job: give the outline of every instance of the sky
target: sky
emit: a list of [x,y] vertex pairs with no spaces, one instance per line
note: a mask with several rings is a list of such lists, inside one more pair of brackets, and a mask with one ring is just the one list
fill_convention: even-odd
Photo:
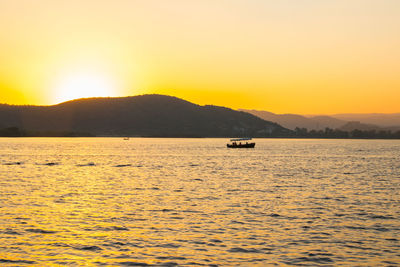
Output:
[[125,96],[154,93],[172,95],[201,105],[210,104],[238,108],[265,110],[278,113],[319,114],[350,113],[400,113],[400,1],[388,0],[171,0],[0,0],[0,103],[50,105],[80,97],[113,96]]

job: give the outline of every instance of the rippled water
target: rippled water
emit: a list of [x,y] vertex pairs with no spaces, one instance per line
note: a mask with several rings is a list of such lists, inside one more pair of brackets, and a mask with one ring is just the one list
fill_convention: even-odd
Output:
[[81,265],[144,266],[149,265],[210,266],[321,265],[400,265],[400,141],[364,140],[289,140],[271,139],[257,140],[256,149],[226,149],[224,139],[131,139],[127,142],[121,138],[59,138],[14,139],[2,138],[0,144],[0,265],[33,265],[37,266],[58,265]]

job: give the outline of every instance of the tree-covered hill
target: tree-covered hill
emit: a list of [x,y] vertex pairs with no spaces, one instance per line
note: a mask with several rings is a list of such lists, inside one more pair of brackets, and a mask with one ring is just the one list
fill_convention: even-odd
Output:
[[74,100],[51,106],[28,106],[0,105],[0,128],[14,127],[35,132],[72,132],[89,133],[99,136],[143,136],[166,137],[238,137],[242,136],[257,137],[284,136],[289,135],[290,131],[275,123],[269,122],[247,113],[233,110],[228,108],[215,106],[200,106],[178,98],[164,95],[140,95],[142,96],[111,98],[91,98]]

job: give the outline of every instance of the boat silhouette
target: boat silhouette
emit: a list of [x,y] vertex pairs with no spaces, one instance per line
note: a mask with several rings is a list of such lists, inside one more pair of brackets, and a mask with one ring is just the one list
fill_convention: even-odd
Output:
[[[227,144],[227,147],[230,148],[254,148],[255,146],[255,142],[251,142],[249,143],[248,141],[252,140],[252,138],[238,138],[234,139],[230,139],[230,143]],[[242,142],[243,140],[243,144]],[[244,142],[245,140],[246,142]]]

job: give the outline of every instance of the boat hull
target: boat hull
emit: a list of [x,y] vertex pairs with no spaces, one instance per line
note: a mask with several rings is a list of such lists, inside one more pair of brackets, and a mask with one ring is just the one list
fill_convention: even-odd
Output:
[[227,144],[227,147],[230,148],[253,148],[255,147],[255,143],[250,143],[246,144],[235,144],[237,145],[231,144]]

